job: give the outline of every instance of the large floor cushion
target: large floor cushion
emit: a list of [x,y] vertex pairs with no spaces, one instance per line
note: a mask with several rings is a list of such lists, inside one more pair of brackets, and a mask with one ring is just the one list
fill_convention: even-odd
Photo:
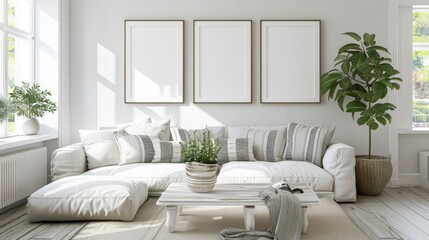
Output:
[[223,165],[217,178],[217,183],[273,183],[285,179],[291,183],[307,183],[316,192],[333,192],[334,177],[330,173],[314,164],[301,161],[287,161],[271,162],[259,161],[257,162],[229,162]]
[[30,222],[47,221],[71,221],[94,220],[113,220],[132,221],[137,211],[143,203],[147,200],[148,192],[147,186],[145,182],[139,179],[134,179],[106,176],[89,176],[81,175],[79,176],[67,177],[51,183],[35,192],[28,198],[27,209],[27,218]]

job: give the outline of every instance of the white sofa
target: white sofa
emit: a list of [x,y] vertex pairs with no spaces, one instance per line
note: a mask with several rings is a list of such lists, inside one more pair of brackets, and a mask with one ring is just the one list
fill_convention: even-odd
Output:
[[[256,161],[234,161],[226,163],[222,165],[217,179],[217,183],[272,183],[284,179],[292,183],[308,183],[317,193],[330,195],[338,202],[354,202],[356,198],[355,167],[355,156],[354,149],[346,144],[338,143],[333,143],[327,149],[322,159],[323,168],[311,163],[302,161],[280,161],[276,162]],[[118,176],[143,179],[147,183],[149,191],[149,195],[158,195],[167,188],[170,183],[181,182],[186,182],[185,164],[181,163],[138,163],[119,166],[119,165],[106,166],[87,170],[87,161],[84,149],[81,143],[78,143],[57,149],[53,152],[51,164],[52,180],[54,181],[67,176],[73,176],[82,174],[87,175],[99,175]]]

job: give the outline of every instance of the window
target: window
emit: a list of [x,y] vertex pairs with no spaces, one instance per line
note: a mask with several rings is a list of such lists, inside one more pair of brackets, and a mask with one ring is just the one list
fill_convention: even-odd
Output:
[[[23,82],[34,82],[34,4],[33,0],[0,0],[0,47],[1,51],[0,62],[0,95],[7,96],[14,86],[19,85]],[[0,137],[4,137],[14,135],[17,130],[19,119],[14,114],[10,114],[7,124],[3,123],[0,129]]]

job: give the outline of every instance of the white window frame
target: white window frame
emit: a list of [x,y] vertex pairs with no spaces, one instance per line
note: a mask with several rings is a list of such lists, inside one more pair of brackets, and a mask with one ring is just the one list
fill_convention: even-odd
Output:
[[[0,96],[7,96],[8,86],[7,82],[8,70],[7,52],[8,44],[7,40],[8,36],[12,36],[21,40],[31,42],[32,48],[32,54],[31,58],[32,62],[31,67],[32,65],[31,73],[32,77],[29,83],[34,83],[35,75],[35,39],[34,35],[35,29],[35,5],[34,0],[23,0],[32,3],[32,7],[33,19],[31,32],[27,32],[12,26],[8,26],[7,0],[0,0],[0,14],[1,18],[0,25],[0,47],[3,53],[0,57],[0,74],[1,72],[0,81]],[[8,122],[6,121],[0,125],[0,138],[8,137],[7,126]],[[15,123],[19,122],[19,118],[15,117]]]

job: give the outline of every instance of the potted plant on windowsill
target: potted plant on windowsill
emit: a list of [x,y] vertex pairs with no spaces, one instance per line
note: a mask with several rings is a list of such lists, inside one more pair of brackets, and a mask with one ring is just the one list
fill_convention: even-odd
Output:
[[392,166],[390,160],[390,156],[376,156],[372,154],[371,145],[371,141],[372,131],[378,129],[379,125],[388,125],[391,121],[391,116],[388,112],[396,109],[395,105],[388,102],[379,102],[387,96],[389,90],[396,90],[400,88],[399,82],[403,81],[397,76],[399,73],[391,64],[391,59],[384,57],[388,50],[382,46],[376,45],[375,34],[370,34],[366,33],[362,36],[352,32],[343,33],[354,39],[357,43],[353,42],[345,45],[339,49],[338,54],[334,61],[339,68],[333,69],[321,76],[321,88],[322,94],[328,94],[328,99],[333,99],[337,102],[340,109],[352,114],[353,120],[357,114],[357,125],[366,125],[368,129],[368,155],[356,156],[356,175],[357,189],[359,193],[369,195],[379,195],[382,191],[389,181],[392,173]]
[[192,139],[190,139],[187,144],[181,144],[181,150],[182,162],[186,162],[186,174],[187,184],[191,191],[198,192],[209,192],[213,189],[216,182],[218,167],[217,155],[220,149],[215,139],[211,138],[210,131],[205,129],[201,140],[197,135],[195,131]]
[[39,117],[43,117],[46,112],[52,113],[56,111],[57,107],[56,103],[49,99],[48,97],[51,96],[51,92],[47,90],[41,90],[39,84],[30,84],[23,81],[22,86],[15,86],[12,91],[9,95],[11,103],[13,110],[18,116],[22,116],[28,119],[23,123],[22,130],[25,135],[32,135],[37,134],[40,128],[40,124],[36,118]]

